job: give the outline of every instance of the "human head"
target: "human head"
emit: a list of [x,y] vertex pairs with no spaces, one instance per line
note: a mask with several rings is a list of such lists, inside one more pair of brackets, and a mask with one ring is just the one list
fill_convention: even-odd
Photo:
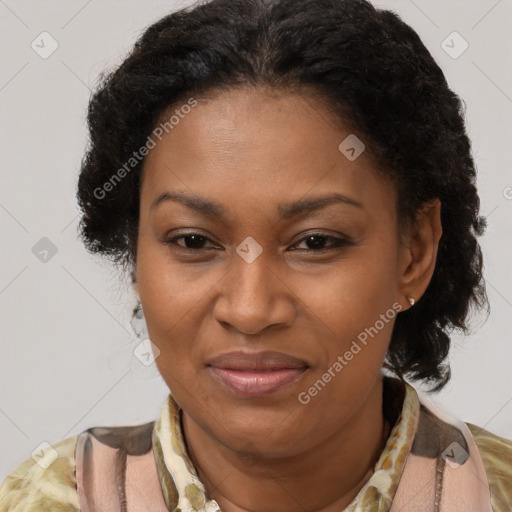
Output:
[[434,389],[440,389],[449,378],[449,367],[444,364],[450,345],[449,333],[453,328],[465,330],[470,307],[485,304],[482,274],[482,255],[475,236],[482,235],[485,223],[479,215],[479,200],[475,186],[475,169],[464,125],[461,101],[449,88],[442,72],[415,32],[390,11],[380,10],[363,0],[278,0],[216,0],[168,15],[147,29],[120,67],[104,78],[89,105],[90,144],[81,171],[77,198],[83,213],[80,232],[89,251],[105,254],[132,271],[137,263],[140,179],[145,159],[140,160],[107,192],[103,185],[142,147],[171,105],[179,106],[192,97],[201,98],[242,85],[265,86],[281,91],[314,90],[327,109],[361,136],[377,170],[395,185],[399,229],[404,231],[414,226],[414,219],[424,205],[436,198],[440,199],[443,234],[439,244],[435,269],[429,286],[414,307],[400,313],[395,322],[386,363],[398,375],[429,382]]

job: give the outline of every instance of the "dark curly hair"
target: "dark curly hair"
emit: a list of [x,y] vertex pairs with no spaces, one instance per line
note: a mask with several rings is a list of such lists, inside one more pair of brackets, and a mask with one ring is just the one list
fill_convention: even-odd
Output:
[[82,241],[91,253],[101,253],[132,273],[136,262],[140,177],[144,162],[142,158],[116,183],[111,177],[142,147],[165,110],[192,95],[204,95],[242,85],[260,85],[294,91],[306,87],[322,96],[335,113],[361,133],[379,168],[396,184],[399,228],[412,224],[424,203],[439,197],[443,231],[433,277],[423,297],[415,306],[397,315],[385,366],[399,377],[428,382],[431,391],[439,391],[450,378],[450,367],[446,361],[450,346],[450,331],[457,329],[467,334],[470,310],[489,307],[482,272],[482,253],[476,237],[483,234],[486,220],[479,215],[479,198],[475,185],[476,173],[463,117],[465,113],[460,99],[448,86],[443,73],[414,30],[391,11],[377,9],[365,0],[217,0],[196,4],[166,16],[146,29],[128,56],[116,70],[102,77],[88,107],[90,142],[81,167],[77,196],[82,215],[79,228]]

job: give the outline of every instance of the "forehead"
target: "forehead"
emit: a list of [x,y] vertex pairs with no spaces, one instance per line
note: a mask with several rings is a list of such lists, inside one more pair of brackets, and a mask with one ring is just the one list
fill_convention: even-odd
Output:
[[328,192],[341,194],[361,203],[378,200],[378,195],[384,195],[389,202],[391,186],[376,174],[370,154],[364,149],[356,159],[347,158],[345,141],[362,145],[355,148],[359,153],[363,143],[353,132],[351,126],[334,117],[325,102],[313,95],[242,87],[195,99],[195,107],[188,108],[175,104],[162,115],[159,126],[173,117],[172,129],[168,126],[145,159],[141,202],[147,206],[161,195],[179,190],[188,195],[215,198],[229,210],[238,206],[260,210],[293,199],[323,195]]

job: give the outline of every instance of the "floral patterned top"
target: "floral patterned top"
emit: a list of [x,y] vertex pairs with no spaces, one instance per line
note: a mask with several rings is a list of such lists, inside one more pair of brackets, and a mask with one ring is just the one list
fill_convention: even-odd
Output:
[[[220,511],[218,504],[206,496],[204,487],[188,455],[182,432],[181,410],[170,392],[156,420],[142,425],[123,427],[96,427],[62,440],[23,462],[8,475],[0,489],[0,511],[30,512],[43,511],[129,511],[128,503],[138,500],[142,504],[148,504],[147,510],[179,512],[198,511],[211,512]],[[444,447],[464,442],[456,429],[437,419],[421,402],[413,386],[385,376],[384,383],[384,414],[392,427],[384,449],[374,467],[374,472],[350,504],[345,508],[344,512],[391,512],[406,462],[413,454],[422,457],[439,456],[439,449],[431,449],[442,438]],[[502,438],[467,422],[485,468],[493,512],[509,512],[512,508],[512,441]],[[422,432],[421,443],[417,434]]]

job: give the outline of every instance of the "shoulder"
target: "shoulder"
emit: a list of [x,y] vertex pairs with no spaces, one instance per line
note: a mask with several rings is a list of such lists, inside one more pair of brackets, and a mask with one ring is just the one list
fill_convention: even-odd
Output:
[[45,447],[33,456],[27,459],[10,472],[0,487],[0,512],[14,511],[19,512],[34,512],[44,510],[78,512],[80,508],[77,487],[77,465],[80,469],[92,457],[92,453],[101,455],[102,464],[93,464],[88,467],[88,474],[97,473],[101,479],[105,464],[115,462],[117,452],[121,450],[130,455],[140,455],[148,452],[152,446],[152,433],[155,421],[144,424],[118,427],[93,427],[81,433]]
[[76,490],[75,467],[75,449],[78,436],[74,435],[52,445],[48,445],[33,456],[23,462],[12,471],[8,475],[0,487],[0,511],[32,512],[43,510],[65,510],[69,512],[79,511],[78,498]]
[[472,434],[484,464],[489,482],[493,508],[496,512],[509,511],[512,503],[512,440],[507,439],[496,435],[482,428],[470,423],[466,423]]

